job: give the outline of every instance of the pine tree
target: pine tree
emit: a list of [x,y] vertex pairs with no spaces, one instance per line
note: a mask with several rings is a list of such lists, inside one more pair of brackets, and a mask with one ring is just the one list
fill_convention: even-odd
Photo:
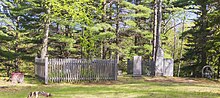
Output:
[[[186,32],[187,44],[188,48],[186,48],[187,51],[185,55],[184,53],[184,60],[188,62],[188,65],[192,65],[190,66],[186,66],[184,67],[188,70],[192,70],[190,71],[193,72],[193,76],[201,76],[201,71],[202,67],[208,64],[210,65],[210,61],[209,59],[213,57],[209,57],[209,47],[208,42],[213,39],[212,38],[213,32],[209,29],[210,27],[211,26],[209,21],[208,20],[208,16],[210,12],[212,12],[209,8],[209,7],[211,8],[213,3],[211,1],[207,0],[194,0],[190,1],[184,0],[180,0],[176,2],[175,5],[180,7],[187,6],[192,9],[198,10],[193,12],[199,16],[197,20],[195,20],[195,26]],[[189,5],[193,5],[194,6],[189,6]],[[192,7],[194,8],[191,8]]]

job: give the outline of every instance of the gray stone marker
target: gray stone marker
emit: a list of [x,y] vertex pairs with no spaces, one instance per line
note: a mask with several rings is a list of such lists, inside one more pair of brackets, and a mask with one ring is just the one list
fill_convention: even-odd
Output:
[[141,76],[142,74],[142,65],[141,67],[142,57],[140,56],[134,56],[133,67],[133,76]]
[[164,56],[164,52],[160,47],[157,52],[157,55],[155,65],[155,76],[163,76],[163,62]]
[[173,72],[174,60],[172,59],[164,59],[163,62],[163,76],[173,76]]

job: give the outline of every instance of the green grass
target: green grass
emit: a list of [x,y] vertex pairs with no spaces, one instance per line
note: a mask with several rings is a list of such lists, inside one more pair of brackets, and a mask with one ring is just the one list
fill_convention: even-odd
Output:
[[24,84],[18,84],[13,86],[10,84],[4,83],[0,80],[0,86],[10,86],[7,88],[0,88],[0,98],[24,98],[32,91],[44,91],[49,92],[53,95],[52,98],[220,98],[220,85],[218,82],[214,82],[209,80],[193,79],[198,82],[184,82],[180,83],[181,81],[180,79],[178,82],[172,81],[164,81],[167,80],[171,80],[176,78],[164,78],[166,77],[158,78],[163,81],[148,81],[155,78],[146,77],[136,78],[125,76],[123,77],[119,77],[118,81],[93,82],[92,83],[86,82],[74,84],[70,84],[66,83],[44,85],[39,82],[36,82],[36,80],[28,78]]

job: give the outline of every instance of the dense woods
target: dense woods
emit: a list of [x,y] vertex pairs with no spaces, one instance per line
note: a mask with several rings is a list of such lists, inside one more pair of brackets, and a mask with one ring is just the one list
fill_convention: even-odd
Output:
[[203,66],[208,65],[212,66],[218,75],[220,68],[220,4],[219,0],[1,0],[0,3],[0,75],[7,76],[12,72],[17,71],[25,72],[27,74],[33,74],[34,70],[34,60],[35,56],[43,58],[48,55],[51,58],[64,58],[103,59],[115,59],[118,61],[119,69],[126,70],[126,63],[127,59],[131,59],[137,55],[141,56],[146,60],[154,60],[159,47],[163,49],[165,54],[165,58],[173,58],[175,61],[174,71],[176,76],[188,76],[201,77],[201,70]]

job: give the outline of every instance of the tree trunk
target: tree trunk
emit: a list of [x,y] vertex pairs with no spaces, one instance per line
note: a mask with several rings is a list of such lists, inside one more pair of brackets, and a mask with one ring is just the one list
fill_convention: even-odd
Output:
[[18,38],[18,30],[16,33],[16,37],[15,50],[15,62],[14,60],[15,67],[14,65],[15,69],[15,72],[19,72],[18,59],[18,40],[17,42]]
[[102,22],[105,22],[106,18],[106,0],[104,0],[102,5],[103,9],[102,9],[104,13],[103,12],[102,18]]
[[[134,44],[135,46],[139,46],[138,42],[139,40],[139,34],[135,34],[134,39],[135,39]],[[140,27],[139,19],[137,18],[135,18],[136,23],[138,28]],[[138,5],[140,4],[140,0],[135,0],[135,4]],[[138,52],[138,49],[136,47],[135,49],[135,53],[137,56]],[[138,11],[136,9],[135,14],[136,14],[140,11]]]
[[8,78],[10,75],[10,71],[11,67],[10,66],[6,66],[7,76]]
[[102,59],[106,59],[107,52],[106,51],[107,47],[106,46],[107,42],[106,44],[105,39],[102,44],[103,44],[103,51],[102,49],[103,52]]
[[153,63],[152,67],[151,71],[152,69],[151,75],[154,76],[155,76],[156,66],[156,42],[157,30],[158,20],[157,22],[158,17],[157,13],[158,15],[158,11],[157,0],[154,0],[154,20],[153,24],[154,22],[153,31],[153,43],[152,56],[153,61],[152,59],[153,62],[152,65]]
[[158,50],[161,46],[160,36],[161,32],[162,16],[162,0],[158,0],[157,4],[158,6],[158,10],[157,19],[157,23],[156,36],[156,56],[158,51]]
[[[155,6],[154,11],[154,32],[153,39],[154,37],[153,41],[154,39],[153,44],[153,59],[154,65],[152,69],[152,71],[155,71],[151,73],[153,74],[151,75],[155,75],[153,76],[157,75],[161,76],[163,73],[161,72],[162,68],[161,70],[162,67],[160,66],[162,66],[159,61],[157,61],[157,57],[160,55],[161,56],[163,56],[163,54],[161,48],[161,44],[160,37],[161,31],[162,15],[162,0],[155,0],[154,2]],[[162,53],[162,54],[159,54],[159,50]]]
[[56,33],[59,34],[60,32],[60,24],[58,22],[57,25],[56,29],[57,29]]
[[109,59],[112,59],[112,51],[113,50],[109,49]]
[[204,40],[199,43],[202,45],[201,49],[202,47],[201,59],[201,63],[202,67],[206,65],[207,57],[206,50],[207,36],[207,29],[206,31],[207,25],[207,17],[206,19],[207,15],[206,3],[205,3],[201,5],[202,14],[201,19],[202,23],[201,30],[202,34],[201,32],[201,39]]
[[[112,13],[110,13],[114,10],[111,9],[112,7],[111,1],[109,4],[110,4],[110,11],[109,16],[109,20],[112,20]],[[109,50],[109,59],[112,59],[113,57],[112,52],[113,52],[111,48],[109,47],[108,46]],[[109,44],[110,45],[113,43],[110,41]],[[112,22],[110,22],[110,25],[112,25]]]
[[18,33],[19,29],[19,15],[17,18],[17,24],[16,28],[17,32],[16,30],[15,41],[15,61],[14,62],[15,66],[14,66],[15,68],[15,72],[19,72],[20,70],[19,71],[18,60],[18,54],[19,50],[18,52],[18,47],[19,33],[18,35],[19,31]]
[[[181,40],[181,44],[180,55],[180,62],[178,66],[178,70],[177,75],[179,78],[180,74],[180,70],[182,62],[181,57],[182,59],[182,57],[183,43],[184,39],[182,36]],[[185,18],[183,21],[182,30],[182,34],[184,32],[185,26]]]
[[[83,46],[80,47],[80,53],[81,51],[80,55],[81,53],[81,59],[85,57],[84,56],[83,50],[84,50]],[[81,30],[82,33],[82,37],[84,37],[84,27],[82,27],[82,32]]]
[[174,21],[174,40],[173,38],[174,43],[173,49],[172,53],[173,51],[172,56],[175,61],[175,57],[176,47],[176,29],[175,25],[176,25],[175,19],[173,19]]
[[[100,43],[102,44],[101,47],[101,57],[102,59],[106,59],[106,43],[105,39]],[[102,22],[106,22],[106,0],[103,1],[103,6],[102,4],[104,13],[102,17]],[[103,32],[107,32],[106,31],[105,27]]]
[[219,61],[218,65],[217,78],[219,78],[220,66],[220,55],[218,58],[218,63]]
[[139,45],[137,44],[138,40],[138,36],[136,35],[134,36],[135,42],[134,40],[135,50],[135,54],[139,53],[138,52],[138,49],[135,47]]
[[[44,28],[44,33],[43,46],[41,50],[41,58],[45,58],[47,54],[48,44],[49,28],[50,22],[49,15],[46,19],[44,25],[45,25]],[[50,10],[51,9],[47,8],[46,13],[48,15],[50,14]]]
[[[116,46],[119,47],[119,1],[117,1],[117,5],[115,6],[117,6],[116,19]],[[116,50],[116,63],[119,64],[119,52],[120,51]]]
[[161,31],[162,16],[162,0],[155,0],[154,3],[155,3],[154,12],[154,32],[153,39],[154,37],[153,41],[154,39],[153,47],[154,45],[153,50],[153,55],[154,53],[153,57],[153,61],[156,61],[156,57],[158,49],[161,47],[160,37]]
[[153,29],[154,27],[153,34],[153,49],[152,54],[153,60],[155,63],[156,59],[156,43],[157,29],[157,13],[158,11],[157,0],[154,0],[154,25]]

